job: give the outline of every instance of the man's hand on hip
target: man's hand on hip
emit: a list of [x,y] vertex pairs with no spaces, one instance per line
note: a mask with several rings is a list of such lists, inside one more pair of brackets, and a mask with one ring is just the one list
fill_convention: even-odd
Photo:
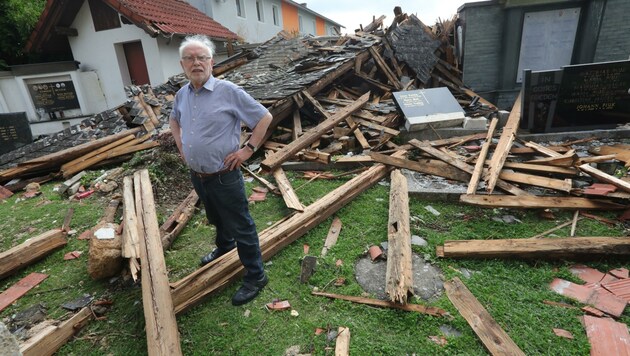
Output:
[[251,149],[245,146],[237,151],[231,153],[227,155],[224,161],[224,165],[231,171],[241,166],[240,165],[252,156],[253,152]]

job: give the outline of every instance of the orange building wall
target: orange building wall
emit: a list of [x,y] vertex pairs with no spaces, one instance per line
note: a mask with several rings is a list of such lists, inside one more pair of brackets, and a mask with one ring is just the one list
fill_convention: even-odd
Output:
[[326,35],[326,31],[325,22],[322,18],[317,17],[316,20],[316,35],[321,36]]
[[299,33],[298,11],[297,7],[294,6],[285,2],[282,2],[282,8],[283,30],[290,33]]

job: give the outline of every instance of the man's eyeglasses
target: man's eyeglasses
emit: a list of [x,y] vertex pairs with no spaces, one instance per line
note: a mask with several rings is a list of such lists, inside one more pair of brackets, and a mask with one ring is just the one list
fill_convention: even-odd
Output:
[[211,57],[209,56],[185,56],[181,58],[183,59],[182,60],[187,63],[194,63],[195,61],[204,62],[205,62],[211,59]]

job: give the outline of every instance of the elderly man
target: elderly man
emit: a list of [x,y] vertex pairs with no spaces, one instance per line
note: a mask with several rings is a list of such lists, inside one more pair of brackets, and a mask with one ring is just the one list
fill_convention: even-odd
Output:
[[[232,298],[232,305],[242,305],[254,299],[268,282],[263,266],[258,234],[253,220],[250,215],[240,165],[250,157],[262,143],[266,131],[272,120],[270,112],[241,88],[230,82],[217,79],[212,76],[214,45],[206,36],[190,36],[183,41],[179,49],[182,67],[189,81],[176,95],[170,119],[171,131],[181,156],[191,170],[191,179],[194,187],[204,205],[209,223],[216,225],[216,249],[201,258],[201,266],[206,265],[236,247],[241,262],[246,270],[241,287]],[[249,141],[241,147],[240,142],[241,122],[253,130]]]

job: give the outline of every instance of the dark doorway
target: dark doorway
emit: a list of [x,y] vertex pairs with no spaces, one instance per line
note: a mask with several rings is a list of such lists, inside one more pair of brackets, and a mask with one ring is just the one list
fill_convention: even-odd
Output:
[[149,77],[141,41],[125,43],[124,42],[123,47],[131,81],[131,84],[138,85],[149,84]]

